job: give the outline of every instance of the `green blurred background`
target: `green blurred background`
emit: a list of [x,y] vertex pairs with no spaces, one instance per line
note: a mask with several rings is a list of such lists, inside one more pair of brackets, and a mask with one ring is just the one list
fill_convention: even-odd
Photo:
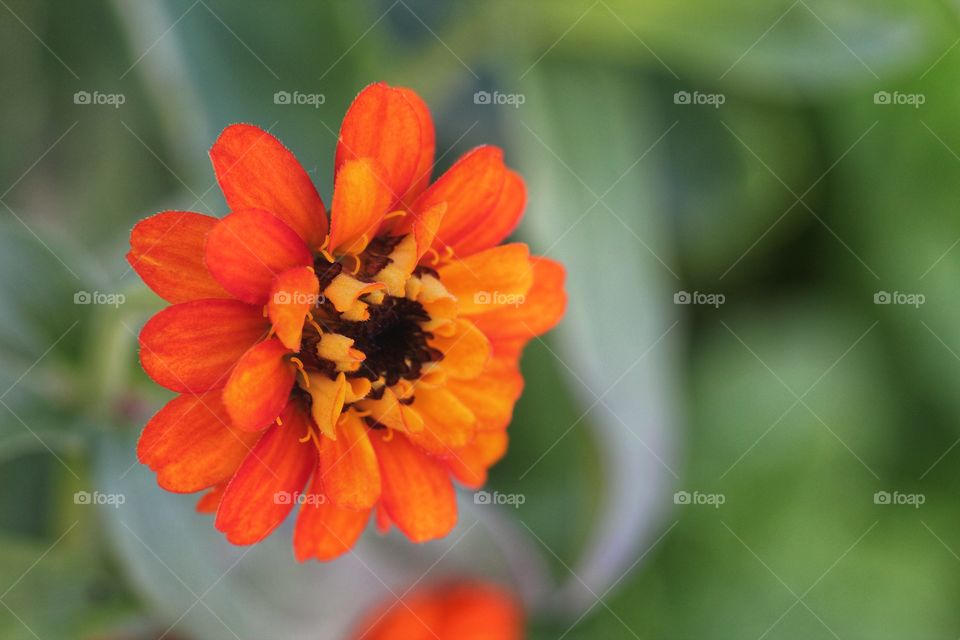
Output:
[[[451,576],[486,576],[513,586],[527,606],[531,638],[956,638],[960,633],[960,495],[960,394],[960,247],[960,6],[955,2],[560,0],[254,2],[218,0],[39,2],[0,0],[0,140],[0,638],[336,638],[367,607],[420,584]],[[226,213],[205,152],[226,124],[250,121],[270,130],[298,155],[328,203],[340,117],[358,91],[375,80],[413,87],[430,103],[438,126],[438,173],[474,144],[497,143],[528,181],[530,204],[518,237],[568,266],[569,311],[562,325],[523,357],[528,386],[514,416],[511,451],[492,473],[491,490],[525,496],[520,508],[477,505],[464,493],[461,524],[448,540],[417,547],[369,532],[355,554],[330,565],[296,565],[286,528],[253,549],[232,549],[193,508],[193,497],[165,494],[132,456],[138,430],[166,397],[137,366],[135,333],[160,304],[122,259],[133,223],[163,208]],[[124,504],[83,504],[87,493]]]

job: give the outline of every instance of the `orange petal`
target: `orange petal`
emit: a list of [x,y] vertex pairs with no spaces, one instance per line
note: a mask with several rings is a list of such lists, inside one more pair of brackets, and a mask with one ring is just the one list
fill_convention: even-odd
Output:
[[311,247],[320,246],[326,236],[327,226],[325,207],[309,176],[291,152],[270,134],[253,125],[236,124],[226,128],[212,147],[210,153],[217,179],[231,210],[258,209],[269,211],[289,225]]
[[446,202],[448,208],[437,232],[436,248],[441,251],[448,246],[455,246],[462,236],[472,228],[485,223],[488,214],[497,202],[503,185],[506,169],[503,163],[503,153],[498,147],[482,146],[474,149],[463,156],[417,198],[413,206],[414,212],[423,212],[442,202]]
[[291,401],[281,415],[282,425],[275,425],[267,431],[244,461],[228,485],[218,510],[215,525],[231,543],[240,545],[257,543],[271,533],[286,517],[297,502],[311,472],[317,464],[316,448],[311,444],[298,442],[308,429],[307,416],[303,408]]
[[393,524],[382,505],[382,501],[377,504],[375,511],[375,521],[378,532],[383,535],[388,534]]
[[234,426],[245,431],[258,431],[270,425],[286,406],[296,377],[296,369],[285,357],[290,353],[278,339],[272,338],[260,343],[248,350],[238,362],[231,374],[223,392],[223,399]]
[[[444,626],[448,613],[441,598],[416,592],[404,596],[400,602],[396,599],[374,610],[364,619],[350,638],[354,640],[449,640],[474,640],[471,635],[461,636],[444,636]],[[500,636],[494,635],[485,640],[500,640]]]
[[224,482],[213,487],[198,500],[195,508],[198,513],[209,514],[214,514],[218,509],[227,485],[228,484]]
[[556,325],[563,316],[566,306],[566,294],[564,289],[565,269],[560,263],[546,258],[531,257],[531,266],[534,282],[521,304],[515,306],[504,306],[473,317],[474,324],[497,344],[519,339],[523,344],[532,337],[544,334]]
[[300,267],[283,272],[273,283],[268,304],[268,313],[276,335],[285,346],[292,351],[299,351],[304,323],[307,315],[319,300],[319,282],[313,270],[309,267]]
[[274,279],[284,272],[295,267],[311,266],[313,262],[311,253],[300,237],[282,220],[266,211],[252,209],[232,213],[219,222],[209,234],[205,252],[205,262],[212,275],[234,296],[252,304],[266,304]]
[[423,542],[444,536],[456,525],[457,511],[455,493],[446,469],[437,461],[430,458],[413,446],[404,434],[396,432],[390,440],[386,441],[378,434],[374,434],[371,441],[377,454],[382,480],[382,503],[394,524],[414,542]]
[[216,218],[187,211],[169,211],[159,213],[137,223],[131,233],[131,248],[126,257],[130,265],[153,291],[172,304],[206,298],[226,298],[231,297],[209,273],[203,261],[204,250],[207,234],[220,221]]
[[199,395],[181,395],[167,403],[146,425],[137,445],[138,460],[157,473],[158,484],[166,490],[181,493],[195,492],[225,481],[232,476],[258,439],[260,435],[240,431],[232,427],[219,390]]
[[515,363],[501,358],[491,358],[484,372],[478,377],[468,380],[449,379],[446,384],[448,389],[473,412],[477,419],[477,431],[506,429],[511,419],[514,406],[523,389],[524,381]]
[[499,198],[484,219],[465,230],[458,241],[451,243],[456,254],[460,256],[468,256],[481,250],[496,246],[514,230],[520,221],[526,204],[527,195],[523,179],[515,172],[507,170]]
[[422,192],[429,182],[432,173],[435,151],[435,130],[433,120],[427,105],[413,89],[402,87],[396,88],[406,99],[417,115],[420,127],[420,152],[412,183],[402,198],[404,202],[410,203]]
[[173,305],[154,315],[144,326],[139,337],[141,362],[144,369],[154,381],[174,391],[199,393],[225,385],[231,369],[244,353],[266,333],[267,327],[260,309],[236,300],[205,299]]
[[342,124],[336,154],[335,166],[337,174],[348,161],[360,158],[373,158],[382,166],[384,182],[395,203],[411,186],[419,166],[419,158],[421,154],[421,128],[417,112],[401,91],[380,82],[368,86],[358,95],[346,113]]
[[447,586],[441,590],[445,609],[447,613],[441,637],[465,640],[479,640],[493,638],[500,640],[522,640],[524,636],[524,625],[523,614],[517,599],[503,589],[490,584],[474,583],[463,583],[452,587]]
[[471,443],[455,452],[455,454],[445,459],[447,466],[456,479],[465,486],[474,489],[478,489],[486,483],[488,469],[503,457],[506,452],[508,443],[508,436],[506,430],[479,432]]
[[523,614],[517,599],[509,592],[495,585],[470,581],[442,581],[435,585],[420,587],[411,593],[406,593],[399,602],[393,597],[380,606],[373,608],[357,626],[350,638],[354,640],[521,640],[525,637]]
[[320,459],[320,471],[324,492],[338,507],[355,510],[370,509],[379,498],[381,487],[381,478],[375,454],[367,434],[367,428],[363,421],[351,411],[337,424],[337,439],[321,438],[319,451]]
[[395,198],[384,178],[384,171],[373,158],[364,157],[346,162],[339,168],[336,177],[331,213],[330,239],[327,248],[335,253],[339,248],[345,253],[359,253],[377,233],[384,215]]
[[455,329],[450,335],[434,336],[430,341],[430,346],[440,350],[443,354],[441,365],[444,372],[452,378],[467,379],[475,378],[482,373],[489,358],[491,349],[489,340],[471,321],[459,318],[455,323]]
[[339,508],[328,499],[322,492],[318,478],[319,473],[318,469],[297,519],[293,539],[294,550],[296,559],[301,562],[311,558],[323,561],[331,560],[350,550],[359,538],[369,520],[370,510],[354,510]]
[[414,218],[412,229],[416,242],[416,256],[418,262],[433,245],[438,231],[448,208],[446,202],[441,202],[427,209],[421,213],[415,213],[411,214]]
[[475,315],[505,306],[518,307],[533,284],[534,277],[529,258],[529,250],[525,244],[515,243],[491,248],[461,260],[453,260],[439,270],[441,283],[458,299],[458,307],[460,315]]
[[476,434],[476,419],[472,411],[453,394],[444,388],[430,389],[422,386],[417,388],[413,408],[423,417],[424,427],[421,431],[408,434],[408,439],[417,446],[434,455],[448,456],[453,455],[455,450],[465,446],[473,440]]

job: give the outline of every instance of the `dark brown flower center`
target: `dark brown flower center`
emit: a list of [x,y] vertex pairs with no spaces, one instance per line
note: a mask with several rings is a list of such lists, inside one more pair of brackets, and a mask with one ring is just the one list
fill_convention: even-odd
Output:
[[[427,344],[433,336],[421,326],[430,320],[430,315],[420,303],[406,298],[385,295],[381,304],[369,304],[369,318],[364,321],[352,321],[343,319],[330,302],[325,300],[316,306],[314,315],[324,331],[336,333],[354,339],[353,347],[367,356],[356,372],[348,373],[347,377],[362,377],[374,381],[382,377],[388,387],[398,383],[400,379],[415,380],[419,378],[424,364],[440,360],[444,354]],[[320,357],[316,352],[320,336],[312,326],[306,325],[303,336],[300,357],[306,368],[326,373],[331,379],[337,376],[335,363]],[[366,281],[374,274],[391,261],[385,254],[396,245],[396,240],[377,238],[361,256],[361,268],[355,277]],[[344,265],[318,257],[314,266],[322,290],[344,269]]]

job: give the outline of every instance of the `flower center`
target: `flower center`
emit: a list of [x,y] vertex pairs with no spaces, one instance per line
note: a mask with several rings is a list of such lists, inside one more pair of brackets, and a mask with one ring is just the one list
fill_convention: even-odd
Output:
[[[369,317],[363,320],[349,319],[339,312],[330,300],[322,299],[311,312],[318,324],[305,325],[299,357],[306,369],[320,371],[333,380],[339,372],[335,361],[323,357],[320,342],[326,332],[352,340],[352,349],[362,352],[364,359],[356,371],[345,372],[348,378],[365,378],[373,382],[380,380],[388,387],[394,386],[402,379],[413,381],[419,379],[425,364],[443,359],[443,352],[428,345],[434,334],[424,328],[431,320],[431,315],[420,302],[406,297],[400,297],[382,293],[374,300],[367,296],[361,296],[361,301],[368,302]],[[321,256],[316,258],[314,268],[323,291],[340,274],[349,274],[361,282],[372,282],[374,275],[393,261],[389,255],[402,238],[376,238],[360,256],[348,256],[341,262],[332,262]],[[438,279],[435,270],[420,266],[414,272],[420,274],[427,273]]]
[[355,375],[373,380],[383,377],[388,386],[394,386],[401,378],[412,380],[419,378],[422,367],[425,363],[441,359],[443,354],[427,345],[432,334],[422,329],[421,324],[430,320],[429,315],[419,303],[405,298],[386,296],[382,304],[371,306],[369,319],[361,322],[343,322],[335,328],[337,332],[354,340],[354,347],[365,354],[366,358]]

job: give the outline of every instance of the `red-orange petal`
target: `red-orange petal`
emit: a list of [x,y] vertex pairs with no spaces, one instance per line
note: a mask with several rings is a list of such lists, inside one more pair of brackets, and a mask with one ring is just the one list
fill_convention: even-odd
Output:
[[395,597],[374,608],[366,615],[350,637],[353,640],[519,640],[523,638],[524,623],[522,610],[516,597],[496,584],[470,581],[449,582],[445,581],[406,593],[398,603]]
[[418,262],[430,249],[433,245],[435,241],[436,235],[447,209],[447,205],[444,201],[420,213],[411,213],[414,219],[411,230],[414,235],[416,243],[416,258]]
[[428,457],[409,442],[404,434],[394,431],[391,439],[386,442],[381,434],[374,434],[371,440],[376,451],[381,472],[382,484],[381,501],[393,523],[413,542],[423,542],[445,536],[456,525],[457,513],[455,493],[447,470],[437,461]]
[[469,230],[485,223],[487,216],[499,199],[506,173],[502,150],[492,146],[482,146],[474,149],[463,156],[418,197],[412,207],[415,212],[423,212],[442,202],[447,202],[447,210],[437,232],[435,246],[439,252],[449,246],[454,247]]
[[384,168],[384,180],[395,203],[409,188],[415,178],[421,152],[421,130],[419,118],[416,110],[402,92],[381,82],[369,85],[357,96],[345,115],[341,128],[336,154],[335,166],[338,173],[346,162],[360,158],[374,158]]
[[523,302],[534,281],[534,273],[529,260],[529,251],[526,245],[521,243],[513,243],[490,248],[460,260],[456,259],[440,268],[440,280],[449,292],[457,298],[459,314],[472,316],[503,307],[518,308]]
[[309,429],[306,409],[291,401],[281,415],[282,425],[275,425],[267,431],[244,461],[228,485],[218,510],[215,525],[232,544],[244,545],[259,542],[281,524],[295,505],[317,461],[316,450],[312,444],[298,441]]
[[315,473],[314,479],[301,507],[296,523],[293,538],[294,553],[297,560],[301,562],[311,558],[323,561],[331,560],[352,549],[365,528],[370,516],[370,510],[351,510],[338,507],[320,490],[319,469]]
[[526,189],[523,179],[515,172],[507,170],[499,198],[485,218],[465,230],[458,241],[452,243],[455,253],[460,256],[466,256],[497,245],[513,231],[520,222],[527,199]]
[[327,248],[334,253],[339,249],[352,253],[357,253],[365,248],[367,242],[360,242],[365,237],[368,243],[377,233],[383,217],[391,203],[396,199],[385,179],[385,172],[376,159],[368,157],[345,161],[337,172],[331,214],[330,240]]
[[226,127],[211,149],[210,154],[218,181],[231,210],[258,209],[269,211],[289,225],[311,247],[319,246],[326,236],[327,226],[325,207],[310,178],[294,155],[269,133],[253,125],[237,124]]
[[317,304],[319,297],[319,281],[311,267],[299,267],[283,272],[273,283],[268,303],[268,314],[276,335],[287,349],[298,352],[300,350],[303,327],[309,310]]
[[523,613],[517,599],[503,589],[490,584],[478,583],[465,583],[452,586],[441,587],[446,614],[442,638],[465,640],[484,640],[496,638],[498,640],[522,640],[524,633]]
[[228,483],[224,482],[213,487],[206,493],[199,498],[196,504],[195,508],[198,513],[209,514],[214,514],[218,509]]
[[138,442],[137,455],[140,462],[156,472],[158,485],[169,491],[183,493],[196,492],[229,479],[258,440],[259,435],[240,431],[232,427],[218,390],[199,395],[181,395],[167,403],[146,425]]
[[289,352],[277,338],[270,338],[251,348],[243,355],[232,372],[223,391],[223,400],[234,426],[244,431],[258,431],[270,425],[286,406],[296,375],[296,368],[286,359]]
[[208,233],[219,222],[217,218],[187,211],[166,211],[154,215],[136,224],[132,230],[130,240],[131,248],[126,257],[131,266],[154,292],[171,303],[177,303],[206,298],[226,298],[231,297],[209,273],[203,261],[204,247]]
[[355,510],[370,509],[381,495],[381,478],[376,456],[367,433],[367,428],[363,421],[351,411],[346,413],[336,427],[337,440],[325,437],[321,438],[319,450],[320,462],[319,470],[324,492],[338,507]]
[[139,337],[141,362],[144,369],[154,381],[174,391],[199,393],[224,386],[232,368],[244,353],[266,333],[267,325],[259,308],[231,299],[204,299],[173,305],[154,315],[144,326]]
[[[351,636],[351,640],[455,640],[442,634],[447,613],[442,598],[421,592],[406,595],[399,603],[394,597],[389,604],[385,604],[374,610],[361,623],[355,633]],[[499,636],[492,636],[489,640],[500,640]]]
[[515,306],[503,306],[471,318],[478,328],[486,334],[494,344],[515,341],[523,343],[552,329],[561,319],[565,311],[567,299],[564,288],[565,272],[563,265],[551,259],[533,256],[530,261],[533,274],[533,284],[523,299],[522,303]]
[[429,182],[432,172],[435,153],[435,130],[433,120],[428,107],[424,100],[413,90],[405,87],[396,88],[407,100],[416,113],[420,127],[420,153],[417,166],[415,170],[412,183],[402,198],[405,203],[410,203],[422,192]]
[[211,274],[225,289],[238,298],[251,304],[264,304],[268,302],[271,286],[275,278],[289,269],[312,265],[313,261],[311,252],[294,230],[279,218],[264,210],[251,209],[232,213],[220,221],[208,235],[205,252],[205,263]]

